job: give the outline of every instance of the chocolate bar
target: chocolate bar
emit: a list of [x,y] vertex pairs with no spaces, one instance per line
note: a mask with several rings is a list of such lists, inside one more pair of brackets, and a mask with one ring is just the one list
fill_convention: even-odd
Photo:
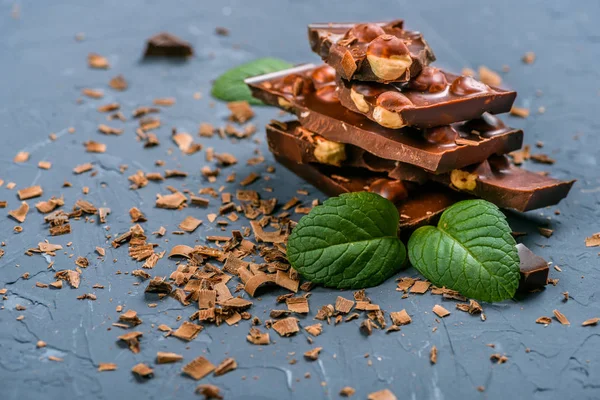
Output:
[[253,96],[268,104],[276,106],[295,113],[303,127],[322,136],[330,141],[354,145],[382,158],[414,165],[437,174],[447,172],[483,161],[493,154],[503,154],[519,149],[522,143],[523,131],[507,127],[495,116],[485,113],[481,118],[466,122],[455,123],[451,125],[421,130],[410,127],[395,129],[386,128],[370,120],[363,115],[347,110],[339,101],[331,70],[326,66],[316,67],[311,64],[247,79],[246,83],[250,86]]
[[328,164],[344,168],[362,168],[375,173],[385,174],[389,179],[422,183],[434,181],[454,189],[463,191],[489,201],[503,208],[510,208],[519,211],[526,211],[556,204],[567,195],[574,181],[561,181],[519,168],[511,164],[506,156],[495,155],[479,164],[460,170],[455,170],[448,174],[435,175],[411,165],[378,158],[359,148],[329,141],[301,127],[297,121],[282,123],[274,121],[267,126],[267,140],[272,153],[286,158],[297,163],[313,163]]
[[329,23],[309,24],[308,33],[311,49],[320,56],[324,61],[335,69],[340,77],[348,80],[352,79],[364,81],[389,82],[405,82],[416,76],[421,72],[422,68],[435,60],[435,56],[427,43],[419,32],[403,30],[403,20],[397,20],[389,22],[367,23],[362,24],[348,23]]
[[408,197],[405,196],[406,187],[397,185],[399,181],[391,180],[383,176],[359,169],[345,168],[314,164],[300,164],[281,155],[275,155],[276,160],[291,171],[328,195],[335,196],[344,193],[368,190],[379,194],[393,201],[397,206],[400,216],[399,229],[404,230],[412,230],[424,225],[435,224],[443,211],[456,202],[470,198],[468,195],[450,190],[432,182],[413,189]]
[[518,289],[520,291],[530,291],[543,288],[546,286],[549,272],[549,265],[543,258],[535,254],[523,244],[517,244],[517,249],[520,261],[520,281]]
[[408,126],[427,128],[478,118],[486,112],[494,114],[509,112],[516,97],[516,92],[491,87],[469,76],[459,76],[445,72],[437,68],[426,66],[417,77],[404,85],[338,80],[339,99],[343,106],[355,112],[365,115],[370,119],[385,127],[396,129]]

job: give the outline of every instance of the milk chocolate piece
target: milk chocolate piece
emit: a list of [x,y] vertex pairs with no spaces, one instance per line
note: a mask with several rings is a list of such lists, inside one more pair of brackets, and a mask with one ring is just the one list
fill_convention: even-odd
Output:
[[[336,85],[330,80],[334,73],[326,66],[306,65],[282,71],[247,79],[246,83],[250,86],[253,96],[270,105],[276,106],[295,113],[303,127],[322,136],[326,139],[335,142],[355,145],[381,158],[408,163],[435,173],[447,172],[483,161],[493,154],[504,154],[520,148],[522,143],[523,131],[506,127],[498,118],[486,113],[480,119],[427,129],[422,131],[409,127],[398,129],[385,128],[362,115],[351,111],[341,105],[337,97]],[[297,82],[303,82],[300,91]]]
[[420,75],[406,85],[338,80],[340,102],[345,107],[355,112],[365,115],[370,119],[385,127],[396,129],[406,126],[421,128],[429,128],[479,118],[486,112],[493,114],[509,112],[516,97],[516,92],[491,87],[468,76],[457,76],[427,65]]
[[362,23],[317,23],[308,25],[308,33],[311,49],[320,56],[328,64],[334,68],[340,77],[350,80],[385,82],[405,82],[418,75],[422,68],[435,60],[435,56],[427,43],[419,32],[404,30],[402,19],[388,22]]
[[176,36],[166,32],[157,34],[148,39],[144,57],[164,57],[183,58],[193,56],[193,48],[190,43],[183,40]]
[[521,291],[530,291],[543,288],[546,286],[549,272],[549,267],[547,262],[541,257],[535,254],[523,244],[517,244],[517,249],[520,261],[520,280],[518,290]]
[[[373,172],[386,174],[389,179],[422,183],[432,180],[454,189],[461,190],[489,201],[502,208],[510,208],[519,211],[527,211],[556,204],[567,195],[574,181],[561,181],[519,168],[511,164],[507,157],[494,155],[487,160],[459,171],[436,175],[411,165],[380,158],[352,145],[344,145],[344,159],[334,165],[346,168],[362,168]],[[325,139],[301,127],[297,121],[283,123],[274,121],[267,126],[267,139],[270,150],[276,155],[283,156],[298,163],[324,163],[324,159],[319,159],[314,155]],[[473,179],[473,188],[468,188],[459,181],[461,174],[466,174],[469,179]]]
[[[343,168],[314,164],[299,164],[283,156],[275,155],[276,160],[294,173],[302,178],[328,195],[335,196],[349,192],[368,191],[373,184],[382,179],[388,179],[383,176],[364,170],[348,168]],[[435,224],[443,211],[456,202],[470,198],[468,195],[450,190],[434,183],[429,183],[409,190],[409,197],[396,203],[400,216],[399,229],[404,230],[411,230],[424,225]],[[392,180],[388,180],[391,186],[395,186]]]

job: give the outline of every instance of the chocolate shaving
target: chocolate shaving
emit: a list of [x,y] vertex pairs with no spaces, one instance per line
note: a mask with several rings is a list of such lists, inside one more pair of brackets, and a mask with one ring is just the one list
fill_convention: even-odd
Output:
[[17,192],[18,195],[20,200],[25,200],[41,196],[43,193],[41,186],[33,186],[26,188],[22,189]]
[[392,312],[390,313],[390,317],[394,325],[400,326],[403,325],[410,324],[412,321],[411,317],[408,314],[404,308],[403,310],[402,310],[398,312]]
[[412,286],[410,289],[410,293],[422,294],[426,293],[431,285],[431,283],[427,281],[416,281]]
[[186,321],[184,321],[180,327],[176,330],[172,332],[172,335],[183,340],[190,341],[196,338],[199,333],[203,330],[203,326],[194,324]]
[[172,287],[170,283],[165,281],[165,279],[157,276],[155,276],[149,283],[145,291],[147,293],[161,293],[168,294],[172,291]]
[[220,390],[217,386],[209,384],[203,384],[198,386],[195,390],[196,394],[203,395],[205,399],[206,400],[213,399],[218,400],[222,400],[223,396],[220,394]]
[[279,320],[272,325],[272,327],[280,336],[285,337],[291,336],[296,334],[299,330],[297,319],[293,317],[289,317],[284,319]]
[[451,314],[450,313],[447,309],[446,309],[440,305],[438,305],[436,304],[433,308],[433,310],[432,310],[435,314],[441,318],[443,318]]
[[246,338],[247,338],[247,341],[255,345],[268,345],[270,342],[269,333],[263,333],[257,328],[250,328],[250,331]]
[[237,363],[234,358],[229,357],[231,358],[227,358],[220,363],[214,370],[214,375],[217,376],[221,376],[227,373],[236,369],[237,369]]
[[286,304],[289,310],[293,312],[298,313],[304,314],[309,313],[310,309],[309,311],[308,299],[304,297],[294,297],[286,299]]
[[66,281],[70,284],[70,286],[74,288],[78,288],[80,283],[80,273],[76,271],[72,270],[62,270],[55,273],[55,278],[58,279]]
[[310,335],[315,336],[315,337],[320,335],[321,334],[323,329],[321,323],[316,323],[316,324],[308,326],[307,326],[304,328]]
[[168,195],[157,195],[156,207],[160,208],[169,209],[177,209],[183,205],[187,200],[186,196],[180,192],[176,192]]
[[397,397],[391,391],[387,389],[384,389],[379,391],[368,394],[367,399],[368,400],[397,400]]
[[110,64],[106,58],[98,54],[94,53],[89,53],[87,59],[89,68],[100,69],[106,69],[110,68]]
[[564,314],[563,314],[559,311],[555,309],[554,311],[553,309],[553,313],[556,319],[563,325],[570,325],[570,323]]
[[535,322],[538,324],[548,325],[549,324],[553,321],[552,320],[550,317],[544,316],[540,316],[542,317],[537,318]]
[[342,314],[346,314],[349,313],[354,305],[354,301],[345,298],[340,296],[338,296],[336,300],[335,307],[336,311]]
[[582,323],[582,326],[593,326],[597,325],[600,321],[600,318],[596,317],[588,319]]
[[117,364],[111,363],[99,363],[98,366],[97,371],[99,372],[112,371],[117,370]]
[[137,312],[133,310],[128,310],[120,315],[119,316],[119,321],[127,324],[131,327],[134,327],[141,324],[142,320],[137,316]]
[[197,227],[201,225],[203,221],[195,218],[191,216],[187,216],[178,226],[182,230],[187,232],[191,232],[196,231]]
[[51,212],[57,208],[63,206],[64,204],[64,198],[61,196],[60,198],[52,197],[47,201],[44,201],[36,203],[35,207],[36,207],[38,211],[45,214]]
[[125,334],[118,337],[119,340],[126,342],[129,348],[132,352],[136,354],[140,352],[140,347],[139,338],[143,336],[143,333],[139,331],[134,331]]
[[308,360],[314,361],[318,360],[318,357],[321,351],[322,351],[322,347],[316,347],[316,348],[309,350],[304,353],[304,357]]
[[138,376],[145,378],[151,378],[153,375],[153,369],[151,368],[147,365],[143,363],[139,363],[132,368],[132,373],[133,373]]
[[431,347],[430,352],[430,363],[432,364],[436,364],[437,362],[437,355],[438,353],[437,348],[435,345]]
[[115,90],[122,91],[126,90],[128,88],[128,84],[124,77],[121,75],[120,75],[113,77],[109,82],[109,86],[113,89]]
[[26,220],[27,214],[29,210],[29,206],[27,202],[23,201],[18,209],[12,210],[8,212],[8,215],[20,223],[22,223]]
[[195,380],[199,380],[203,378],[215,370],[216,367],[209,361],[205,357],[200,356],[193,360],[189,363],[183,367],[182,372],[186,374]]

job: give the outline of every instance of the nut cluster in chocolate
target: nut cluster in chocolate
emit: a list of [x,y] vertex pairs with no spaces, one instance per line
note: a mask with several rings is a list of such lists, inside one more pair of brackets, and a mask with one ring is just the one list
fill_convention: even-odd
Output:
[[507,127],[495,114],[510,112],[517,92],[491,86],[470,76],[456,75],[429,65],[436,59],[421,33],[404,30],[402,20],[390,22],[351,24],[310,24],[308,30],[311,48],[327,63],[319,66],[308,64],[271,74],[251,78],[246,81],[255,97],[266,103],[294,113],[299,120],[286,122],[273,121],[267,127],[268,146],[279,162],[328,194],[367,190],[380,194],[396,204],[401,215],[400,228],[409,230],[426,223],[432,223],[447,207],[462,199],[480,197],[504,208],[526,211],[555,204],[568,194],[574,181],[562,181],[522,169],[512,163],[507,154],[520,150],[523,140],[523,131]]

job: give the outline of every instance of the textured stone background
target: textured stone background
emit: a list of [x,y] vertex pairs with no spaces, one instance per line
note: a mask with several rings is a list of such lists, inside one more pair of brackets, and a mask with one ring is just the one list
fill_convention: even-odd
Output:
[[[126,248],[108,250],[105,262],[97,259],[93,248],[105,242],[105,230],[98,225],[73,222],[74,234],[51,239],[53,243],[73,242],[73,254],[89,257],[93,264],[83,272],[80,289],[53,290],[34,288],[35,281],[50,282],[54,272],[47,269],[50,258],[24,256],[23,251],[48,237],[37,211],[32,210],[21,234],[13,234],[14,221],[2,216],[0,239],[7,243],[5,256],[0,260],[0,286],[9,289],[0,314],[0,385],[3,399],[74,398],[193,398],[196,382],[179,374],[182,363],[156,366],[154,379],[139,384],[129,371],[138,361],[152,364],[157,350],[181,352],[187,361],[203,353],[216,364],[228,355],[237,358],[239,369],[222,377],[202,380],[219,385],[228,399],[336,398],[341,387],[349,384],[357,389],[356,399],[372,391],[390,387],[402,399],[600,398],[600,328],[579,326],[584,319],[600,315],[598,280],[598,250],[584,247],[584,238],[599,230],[598,131],[600,32],[595,16],[600,15],[599,1],[361,1],[202,1],[110,0],[20,1],[21,19],[10,18],[13,0],[1,0],[0,5],[0,144],[0,178],[23,187],[41,183],[47,197],[64,193],[70,208],[85,186],[92,188],[88,200],[113,209],[108,221],[113,235],[130,227],[127,209],[137,205],[150,219],[144,226],[150,233],[162,224],[171,232],[188,213],[206,220],[195,233],[158,240],[163,250],[177,243],[192,244],[217,230],[206,221],[208,211],[192,207],[180,212],[155,209],[153,198],[169,184],[194,190],[206,185],[198,171],[205,164],[202,152],[194,156],[168,155],[170,126],[193,133],[201,121],[222,125],[228,113],[223,103],[209,109],[211,80],[230,67],[261,56],[276,56],[296,63],[318,61],[308,48],[304,26],[313,21],[405,18],[408,27],[423,30],[441,65],[453,70],[484,65],[499,70],[504,63],[512,68],[503,81],[520,92],[516,103],[534,111],[528,120],[506,117],[510,124],[526,129],[526,143],[545,142],[544,150],[558,161],[552,168],[528,163],[527,168],[551,171],[555,177],[579,179],[568,198],[558,206],[562,214],[554,216],[554,208],[511,217],[512,228],[530,232],[522,241],[564,270],[550,273],[561,282],[541,293],[484,307],[488,321],[458,311],[436,324],[430,308],[442,299],[429,295],[401,299],[393,280],[367,292],[387,312],[406,308],[414,322],[389,336],[378,332],[367,338],[358,333],[359,321],[328,327],[314,342],[325,348],[318,362],[306,363],[301,354],[311,347],[302,333],[290,340],[271,335],[278,343],[262,348],[246,344],[247,321],[236,327],[209,327],[188,345],[175,338],[165,338],[149,324],[179,325],[175,318],[193,313],[172,299],[161,301],[156,309],[147,309],[142,286],[132,286],[138,278],[115,274],[115,270],[130,271],[139,267],[128,258]],[[162,112],[161,147],[148,150],[135,141],[134,121],[125,122],[126,133],[120,137],[100,137],[95,128],[106,117],[95,110],[98,104],[117,100],[126,113],[158,96],[175,96],[178,104]],[[165,29],[193,42],[197,55],[187,63],[139,62],[146,37]],[[132,170],[155,171],[154,159],[166,159],[168,168],[180,168],[191,174],[184,182],[172,180],[132,192],[117,165],[128,164]],[[119,329],[106,330],[117,317],[116,304],[137,310],[143,320],[142,353],[135,355],[115,344]],[[284,202],[300,188],[311,190],[306,202],[321,195],[281,167],[270,182],[260,181],[251,187],[271,186]],[[241,161],[234,169],[240,178],[253,170],[264,174],[264,166],[245,166],[257,146],[248,140],[231,147],[228,140],[202,139],[203,145],[234,152]],[[320,305],[333,302],[339,293],[316,288],[310,300],[313,312],[300,323],[308,325]],[[108,72],[87,69],[86,56],[91,51],[108,56],[113,68]],[[536,317],[550,314],[557,307],[571,320],[571,326],[534,324]],[[107,89],[104,100],[74,103],[83,86]],[[130,81],[130,90],[119,94],[107,88],[108,79],[121,72]],[[98,155],[84,154],[82,143],[91,138],[108,144],[108,152]],[[72,167],[91,159],[99,173],[94,177],[72,175]],[[264,319],[277,293],[265,295],[250,311]],[[263,107],[254,122],[259,126],[258,138],[264,139],[262,126],[279,112]],[[18,204],[15,192],[1,187],[0,196],[13,210]],[[163,258],[152,273],[168,276],[175,262]],[[73,260],[61,253],[55,257],[56,269],[74,268]],[[11,160],[20,149],[31,152],[30,162],[16,165]],[[118,372],[96,373],[98,362],[118,363]],[[546,223],[556,231],[549,240],[537,234],[536,227]],[[488,357],[497,351],[510,357],[505,365],[493,365]],[[427,355],[432,344],[439,348],[439,363],[431,367]],[[537,54],[535,65],[524,65],[519,58],[528,50]],[[78,301],[76,295],[95,291],[98,301]],[[217,25],[231,29],[229,38],[214,35]],[[50,172],[37,169],[40,159],[54,162]],[[46,360],[49,354],[65,358],[63,364]],[[76,32],[85,32],[86,40],[79,43],[73,39]],[[39,338],[49,343],[45,350],[34,347]],[[72,189],[60,188],[66,178],[74,184]],[[573,299],[563,304],[563,291],[569,291]],[[296,352],[297,364],[289,365],[290,352]],[[263,142],[257,147],[273,162]],[[93,283],[105,284],[105,290],[92,290]],[[48,141],[50,131],[60,136],[56,142]],[[13,309],[17,303],[28,307],[23,313]],[[205,96],[199,101],[191,96],[199,90]],[[363,354],[370,353],[373,364],[369,367]],[[541,105],[547,109],[543,116],[534,112]],[[19,279],[24,272],[32,274],[29,280]],[[72,135],[66,132],[70,125],[78,130]]]

